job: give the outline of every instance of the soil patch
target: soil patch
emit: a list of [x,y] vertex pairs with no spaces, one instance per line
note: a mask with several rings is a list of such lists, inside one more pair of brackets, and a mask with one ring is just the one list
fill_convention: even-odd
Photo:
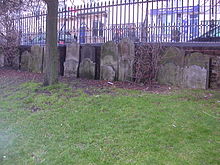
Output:
[[[156,84],[149,85],[139,84],[132,82],[120,82],[118,81],[114,82],[110,82],[102,80],[90,80],[78,78],[74,78],[60,77],[58,81],[69,84],[74,90],[81,89],[87,94],[91,95],[95,93],[97,93],[97,89],[101,92],[103,88],[106,93],[111,93],[111,89],[116,88],[135,90],[139,90],[148,92],[159,93],[165,93],[169,92],[174,89],[178,89],[176,88],[172,88],[169,86],[162,85]],[[22,71],[13,70],[8,68],[1,68],[0,71],[0,91],[6,88],[10,88],[15,87],[23,83],[32,81],[37,82],[43,82],[43,74],[33,73]]]

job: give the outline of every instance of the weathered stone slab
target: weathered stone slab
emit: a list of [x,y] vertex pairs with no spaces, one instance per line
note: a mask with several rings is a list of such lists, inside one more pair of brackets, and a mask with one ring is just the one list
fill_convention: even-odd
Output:
[[113,81],[118,79],[118,48],[116,44],[114,42],[110,41],[102,45],[101,49],[100,66],[100,78],[103,80],[108,80]]
[[168,85],[181,86],[182,84],[182,78],[184,62],[184,51],[181,50],[175,47],[172,47],[167,49],[160,62],[160,67],[157,78],[159,83]]
[[206,55],[201,53],[196,52],[194,53],[193,53],[189,55],[185,56],[185,65],[188,66],[192,66],[194,65],[199,66],[199,67],[208,69],[209,68],[210,58],[210,57]]
[[121,81],[130,81],[132,80],[133,72],[133,67],[135,52],[135,46],[133,42],[128,38],[125,38],[121,40],[118,46],[119,56],[119,76],[118,80]]
[[108,65],[104,65],[100,67],[101,71],[101,79],[104,80],[114,81],[115,79],[116,74],[114,69],[112,69],[114,68]]
[[95,64],[96,66],[95,61],[95,47],[89,45],[85,45],[81,47],[81,56],[79,70],[79,77],[84,78],[91,79],[95,79]]
[[158,82],[162,84],[172,85],[187,88],[206,89],[208,88],[209,80],[210,57],[200,53],[193,53],[189,55],[184,55],[184,52],[177,48],[168,48],[166,52],[161,61],[161,66],[158,75]]
[[163,55],[161,60],[160,62],[161,64],[172,63],[176,65],[177,66],[183,66],[184,64],[184,60],[185,52],[182,50],[176,47],[169,47],[171,48],[167,48],[167,50],[166,50],[164,55]]
[[67,61],[64,63],[64,68],[65,68],[64,72],[64,76],[69,77],[77,77],[78,63],[78,61],[71,59]]
[[31,56],[30,56],[28,64],[29,64],[28,69],[29,67],[29,71],[33,72],[40,73],[43,71],[43,47],[40,47],[39,45],[35,45],[31,47]]
[[190,88],[201,89],[207,89],[208,87],[208,82],[207,69],[203,68],[199,67],[201,66],[194,65],[193,66],[185,67],[183,73],[183,82],[182,87]]
[[158,81],[160,84],[171,85],[177,86],[181,86],[182,75],[182,71],[183,69],[179,66],[178,66],[173,63],[168,63],[164,64],[164,65],[160,67],[160,69],[158,73]]
[[74,42],[72,43],[67,45],[66,56],[66,61],[73,59],[77,61],[79,61],[79,53],[80,47],[79,43]]
[[66,57],[66,59],[64,65],[64,76],[71,77],[77,77],[78,68],[79,64],[79,55],[80,45],[77,43],[75,42],[67,46]]
[[27,51],[24,51],[21,56],[21,60],[20,69],[23,71],[28,71],[29,70],[28,66],[29,68],[29,58],[31,57],[31,53]]
[[185,59],[186,64],[185,65],[183,72],[183,78],[182,83],[183,81],[182,87],[200,89],[206,89],[208,88],[209,80],[209,75],[210,61],[210,57],[200,53],[193,53],[191,54],[186,56]]
[[19,54],[17,52],[16,56],[14,56],[12,63],[12,67],[15,69],[19,69],[20,62],[19,58]]
[[95,77],[95,63],[88,58],[86,58],[80,63],[79,74],[81,78],[94,79]]
[[87,58],[94,62],[95,62],[95,55],[96,57],[95,51],[95,47],[87,44],[81,47],[81,61],[82,61]]
[[5,61],[10,62],[11,62],[11,64],[12,68],[16,69],[20,69],[19,68],[20,63],[19,56],[20,58],[19,49],[14,47],[11,49],[11,53],[13,53],[13,55],[10,59],[10,57],[6,57],[5,60]]
[[0,49],[0,67],[3,67],[4,65],[4,55],[1,51]]

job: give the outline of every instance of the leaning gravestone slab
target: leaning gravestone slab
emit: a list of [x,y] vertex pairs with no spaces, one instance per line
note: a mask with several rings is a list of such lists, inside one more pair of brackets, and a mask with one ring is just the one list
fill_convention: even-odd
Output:
[[19,65],[21,65],[20,69],[23,71],[28,71],[29,70],[28,65],[29,67],[29,58],[31,57],[31,53],[27,51],[24,51],[21,56],[21,64]]
[[64,63],[64,76],[69,77],[77,77],[78,63],[78,61],[71,59],[70,59]]
[[79,53],[80,47],[79,43],[74,42],[72,43],[68,45],[67,44],[66,56],[66,60],[74,59],[75,60],[79,61]]
[[31,55],[29,59],[28,65],[29,71],[39,73],[41,73],[43,68],[43,47],[40,47],[39,45],[35,45],[31,47]]
[[4,55],[1,51],[0,49],[0,67],[3,67],[4,65]]
[[102,45],[101,49],[100,66],[100,76],[102,80],[106,80],[113,81],[118,79],[118,50],[117,46],[114,42],[110,41]]
[[79,64],[79,55],[80,45],[77,43],[75,42],[67,46],[66,57],[66,59],[64,65],[64,76],[71,77],[77,77],[77,73]]
[[158,78],[159,83],[163,84],[174,85],[186,88],[204,89],[208,89],[209,79],[210,57],[200,53],[193,53],[188,55],[184,55],[180,49],[176,48],[168,48],[168,49],[163,57],[161,61],[161,66],[159,71]]
[[79,69],[79,77],[84,78],[90,79],[94,79],[95,77],[95,64],[96,66],[95,61],[95,47],[88,45],[84,45],[83,47],[82,45],[81,52],[81,57]]
[[125,38],[121,40],[118,46],[119,56],[119,78],[117,78],[121,81],[131,81],[132,79],[133,71],[133,67],[135,52],[135,46],[133,42],[128,38]]
[[114,68],[108,65],[103,65],[103,67],[102,65],[100,69],[101,71],[101,79],[104,80],[114,81],[115,79],[116,74],[114,69],[112,69]]
[[94,62],[95,62],[95,47],[87,44],[81,47],[81,61],[82,61],[87,58]]
[[185,54],[184,51],[183,51],[178,48],[174,47],[171,47],[166,50],[164,55],[163,55],[161,60],[160,63],[160,67],[157,78],[159,83],[168,85],[181,86],[182,86],[182,76],[183,72],[182,72],[184,64],[184,58]]
[[182,69],[181,67],[176,65],[172,63],[167,63],[160,67],[160,69],[158,75],[158,81],[160,84],[171,85],[177,86],[181,86],[182,78]]
[[15,55],[12,61],[12,67],[15,69],[19,69],[20,61],[19,59],[19,55],[17,53],[16,57]]
[[210,61],[210,57],[201,53],[193,53],[191,54],[186,56],[186,60],[185,58],[186,64],[183,71],[183,87],[189,88],[202,89],[206,89],[208,88],[209,80],[209,75]]
[[80,63],[79,74],[81,78],[94,79],[95,75],[95,63],[88,58],[85,59]]
[[13,55],[13,59],[9,60],[13,63],[11,63],[13,68],[15,69],[19,69],[20,61],[19,56],[20,58],[20,53],[18,48],[14,48],[13,53],[14,57]]

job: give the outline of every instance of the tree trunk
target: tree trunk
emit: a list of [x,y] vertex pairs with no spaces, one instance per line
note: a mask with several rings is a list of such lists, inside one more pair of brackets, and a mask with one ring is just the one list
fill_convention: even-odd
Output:
[[44,0],[47,4],[48,11],[47,15],[46,28],[46,49],[45,58],[46,66],[44,78],[44,85],[50,85],[58,83],[58,63],[59,57],[58,59],[57,42],[57,26],[58,8],[58,0]]

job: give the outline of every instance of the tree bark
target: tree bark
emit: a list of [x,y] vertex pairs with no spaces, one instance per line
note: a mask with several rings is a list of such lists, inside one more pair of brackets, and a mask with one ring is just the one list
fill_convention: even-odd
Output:
[[58,63],[59,57],[58,59],[57,42],[57,26],[58,8],[58,0],[43,0],[46,2],[48,11],[47,15],[46,28],[46,48],[45,59],[46,65],[44,79],[44,85],[52,85],[58,83]]

